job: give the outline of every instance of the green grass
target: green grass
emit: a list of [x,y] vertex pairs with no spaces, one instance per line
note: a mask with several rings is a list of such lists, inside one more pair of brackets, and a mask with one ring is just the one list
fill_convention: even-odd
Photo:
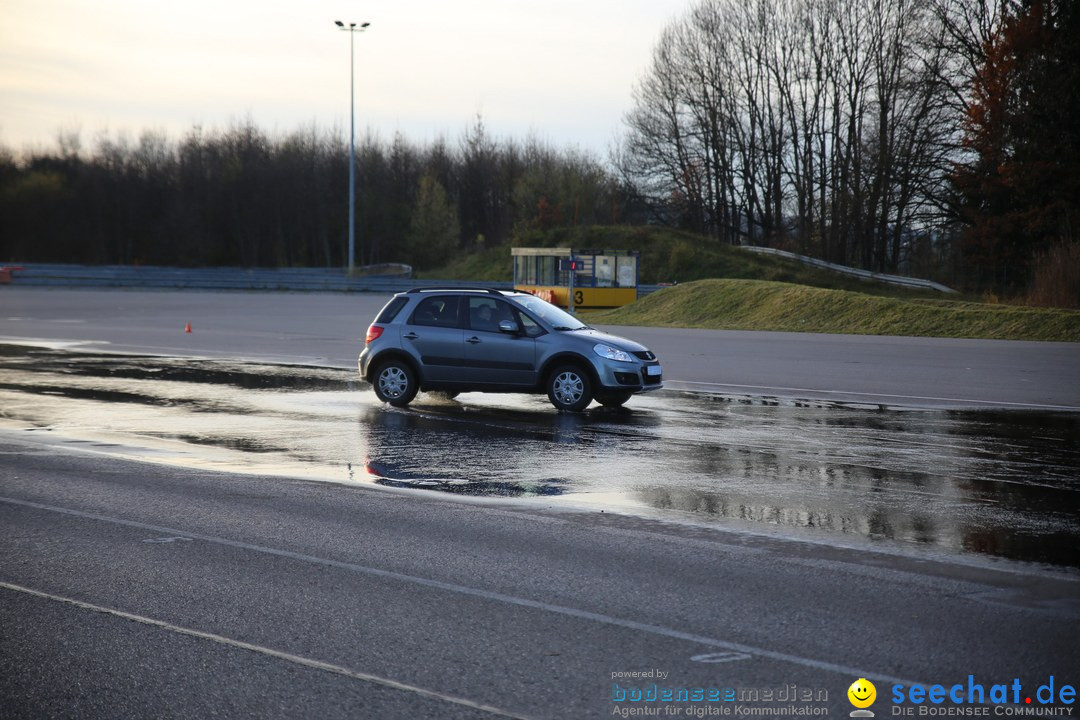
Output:
[[630,305],[610,311],[589,313],[588,323],[600,324],[722,329],[784,331],[1080,342],[1080,311],[989,304],[964,301],[890,297],[777,282],[739,279],[714,279],[685,283],[653,293]]
[[428,279],[474,281],[513,281],[512,264],[510,250],[511,244],[462,254],[447,266],[417,273],[417,278]]
[[981,303],[933,291],[903,288],[856,278],[808,266],[783,258],[755,254],[687,232],[657,227],[601,226],[528,233],[505,245],[462,255],[453,264],[422,274],[425,278],[488,281],[512,280],[511,246],[542,247],[604,248],[641,251],[640,280],[643,284],[678,282],[676,286],[659,291],[623,308],[587,315],[590,323],[703,328],[1005,339],[1080,341],[1080,311],[1074,311]]

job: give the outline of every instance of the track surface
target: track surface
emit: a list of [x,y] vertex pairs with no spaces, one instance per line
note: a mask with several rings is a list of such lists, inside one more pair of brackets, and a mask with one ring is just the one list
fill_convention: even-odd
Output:
[[[104,414],[78,428],[70,421],[0,429],[0,717],[535,718],[613,717],[629,707],[668,717],[732,716],[785,717],[790,710],[847,717],[847,687],[861,676],[877,684],[876,717],[894,716],[894,685],[1019,685],[1019,706],[1053,678],[1055,689],[1080,682],[1080,580],[1066,561],[1057,568],[895,544],[850,543],[827,535],[791,536],[754,531],[736,522],[694,523],[546,504],[292,478],[273,473],[236,474],[121,459],[130,449],[106,437],[78,441],[79,433],[116,422],[132,400],[86,398]],[[672,383],[729,393],[924,407],[1080,408],[1077,345],[625,329],[615,331],[643,340],[659,353]],[[40,339],[82,349],[352,366],[364,328],[383,299],[349,296],[4,290],[0,292],[0,336]],[[389,459],[394,441],[457,436],[453,426],[489,427],[510,411],[518,425],[536,426],[556,453],[561,424],[549,433],[534,411],[465,405],[354,418]],[[653,688],[732,689],[734,701],[647,702]],[[12,395],[37,400],[39,412],[66,401],[59,385],[53,396],[7,387],[4,412],[10,417]],[[880,493],[903,468],[869,468],[866,495]],[[1057,453],[1059,490],[1071,495],[1077,469]],[[659,437],[679,424],[648,403],[633,417],[661,419]],[[641,440],[604,430],[604,451]],[[1040,460],[1016,464],[1012,479],[1022,486]],[[835,490],[829,457],[822,457],[821,492]],[[853,433],[822,406],[821,428]],[[557,457],[590,456],[590,445],[571,445]],[[771,406],[756,404],[761,425],[773,422]],[[570,434],[601,432],[589,419]],[[484,467],[505,456],[494,443]],[[770,446],[746,455],[784,456]],[[977,477],[956,486],[978,489]],[[949,502],[929,492],[926,503]]]
[[[1080,344],[641,328],[609,328],[646,344],[660,356],[669,387],[763,396],[792,397],[924,407],[997,407],[1080,410]],[[187,355],[194,354],[354,367],[368,323],[389,297],[373,295],[277,293],[203,293],[166,291],[76,290],[0,287],[0,337],[84,341],[115,350]],[[194,332],[183,332],[188,323]]]
[[[673,526],[597,513],[551,513],[495,504],[448,501],[439,496],[190,471],[69,453],[7,438],[0,450],[19,459],[0,468],[2,526],[0,604],[0,689],[4,717],[483,717],[492,714],[553,718],[612,716],[615,673],[661,671],[665,678],[621,679],[620,687],[784,688],[793,684],[827,694],[826,701],[798,704],[847,713],[846,687],[861,676],[879,684],[878,714],[888,713],[887,688],[896,683],[1009,683],[1017,677],[1028,694],[1052,675],[1061,683],[1077,676],[1077,580],[1008,566],[999,569]],[[772,703],[741,703],[768,711]]]

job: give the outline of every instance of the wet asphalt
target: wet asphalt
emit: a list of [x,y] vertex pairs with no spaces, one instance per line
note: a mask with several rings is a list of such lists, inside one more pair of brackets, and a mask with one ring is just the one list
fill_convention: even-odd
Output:
[[27,433],[47,432],[179,464],[314,478],[345,484],[369,484],[477,497],[514,498],[542,506],[586,508],[692,524],[703,523],[829,542],[921,548],[959,555],[978,555],[1073,567],[1080,566],[1080,414],[1051,412],[906,409],[815,401],[768,400],[670,391],[639,397],[617,411],[596,406],[581,415],[555,413],[541,396],[466,394],[452,400],[424,393],[407,410],[383,406],[351,371],[213,360],[94,354],[0,345],[0,394],[6,419]]
[[[1032,565],[806,541],[599,511],[571,511],[539,505],[255,474],[240,474],[119,459],[104,442],[77,448],[41,432],[0,433],[0,713],[11,718],[129,718],[162,717],[337,718],[612,717],[628,688],[730,688],[751,699],[740,703],[685,702],[677,706],[685,718],[736,706],[775,716],[776,706],[847,716],[846,687],[864,677],[879,686],[878,717],[891,715],[890,688],[946,683],[1019,683],[1028,697],[1051,678],[1074,683],[1080,664],[1076,629],[1080,618],[1076,574]],[[813,702],[778,702],[791,687],[812,692]]]
[[[1076,389],[1049,390],[1076,369],[1057,360],[1029,373],[1036,393],[996,397],[983,385],[957,403],[936,392],[907,404],[864,377],[841,391],[782,392],[782,385],[688,383],[631,401],[624,410],[558,415],[542,397],[465,394],[453,400],[423,394],[405,411],[382,406],[344,361],[351,340],[316,339],[330,319],[312,319],[303,352],[287,353],[291,340],[260,316],[244,334],[247,361],[222,351],[227,333],[180,335],[174,350],[140,332],[148,316],[132,306],[128,315],[69,323],[39,320],[37,344],[0,344],[0,717],[612,717],[620,707],[618,682],[682,686],[813,691],[820,699],[799,706],[846,717],[846,687],[860,676],[878,683],[877,716],[898,714],[886,699],[895,684],[1020,681],[1028,694],[1053,675],[1059,683],[1080,681],[1080,495],[1080,414],[1064,411]],[[704,702],[672,706],[684,718],[736,706]],[[157,304],[173,294],[85,296]],[[123,333],[141,336],[138,355],[124,354]],[[759,693],[743,706],[776,716]],[[1020,365],[1011,359],[995,363],[1010,377]],[[32,324],[9,316],[1,331]],[[1051,344],[1049,358],[1074,352]]]

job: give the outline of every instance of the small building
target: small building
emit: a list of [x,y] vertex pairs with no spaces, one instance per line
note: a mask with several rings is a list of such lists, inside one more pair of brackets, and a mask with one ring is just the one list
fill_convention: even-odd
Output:
[[559,248],[512,248],[514,289],[534,294],[556,305],[571,308],[607,308],[623,306],[637,300],[640,251],[632,251]]

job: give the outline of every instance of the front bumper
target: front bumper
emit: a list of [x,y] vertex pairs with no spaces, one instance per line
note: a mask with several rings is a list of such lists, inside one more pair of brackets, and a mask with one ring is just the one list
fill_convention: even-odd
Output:
[[661,366],[658,362],[621,362],[602,359],[593,362],[600,387],[604,390],[637,393],[654,391],[663,388],[663,378]]

